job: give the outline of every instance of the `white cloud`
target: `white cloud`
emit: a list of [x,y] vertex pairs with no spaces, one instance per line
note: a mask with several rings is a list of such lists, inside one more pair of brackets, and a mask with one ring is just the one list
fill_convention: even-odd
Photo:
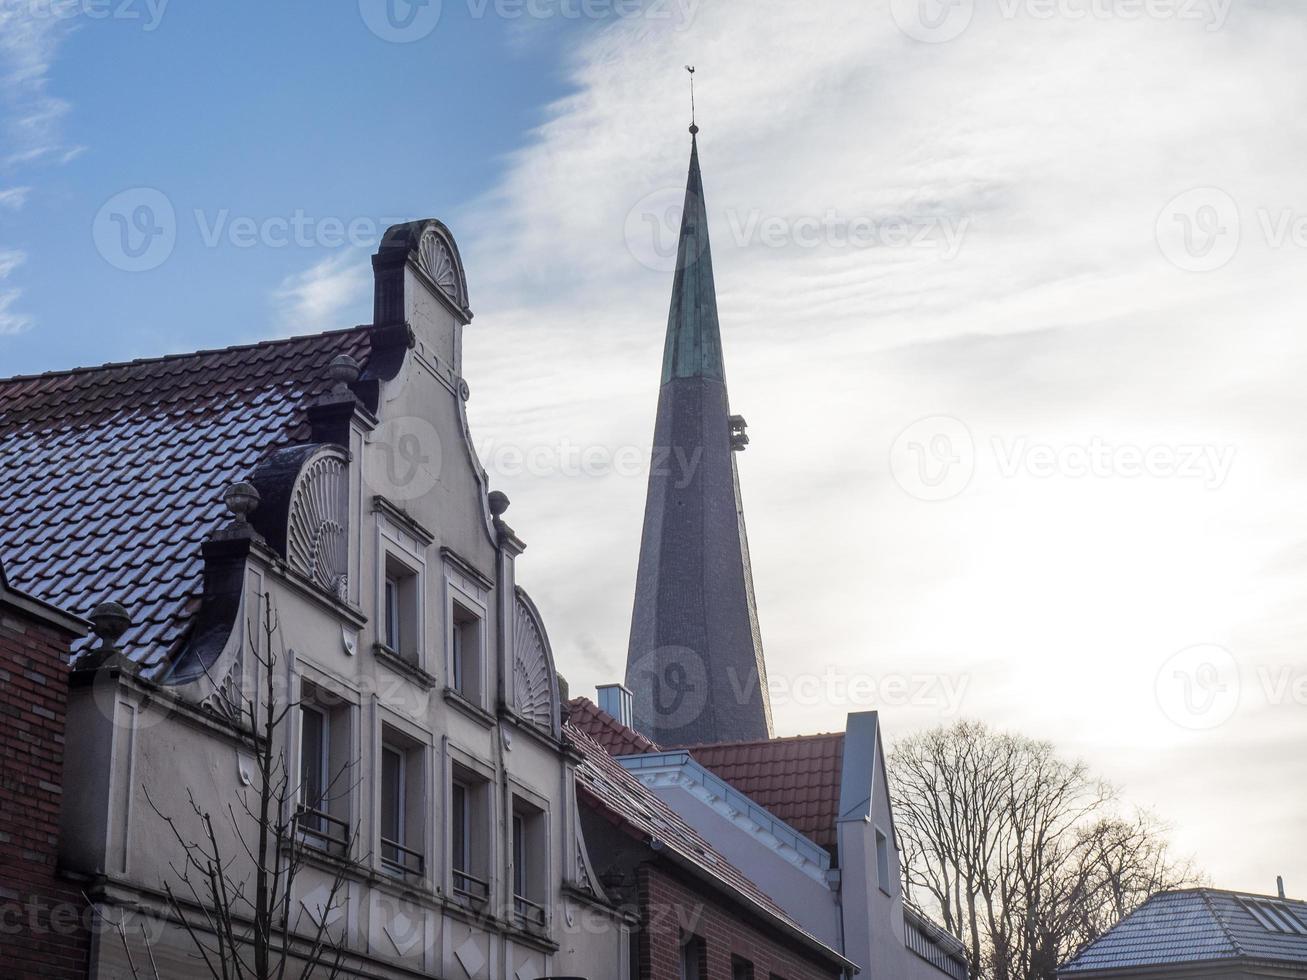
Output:
[[6,162],[11,165],[29,163],[53,157],[65,163],[70,149],[64,141],[61,124],[71,105],[50,92],[50,71],[61,42],[71,28],[70,23],[63,18],[45,15],[33,4],[7,3],[0,6],[0,80],[3,84],[6,109],[5,128],[8,132]]
[[272,296],[283,331],[298,334],[337,328],[341,325],[341,314],[350,306],[359,302],[366,294],[371,282],[366,262],[360,261],[358,255],[347,251],[324,258],[305,271],[286,277]]
[[32,188],[24,186],[0,189],[0,209],[6,209],[14,211],[20,210],[25,204]]
[[[34,319],[29,315],[12,311],[11,307],[21,295],[21,290],[0,287],[0,335],[16,334],[30,328]],[[0,283],[7,279],[12,272],[27,259],[23,251],[0,249]]]
[[[934,671],[970,677],[964,712],[1061,742],[1186,830],[1182,838],[1221,885],[1265,888],[1271,870],[1302,851],[1286,829],[1307,820],[1307,788],[1284,780],[1258,798],[1269,828],[1231,841],[1212,788],[1237,776],[1239,749],[1288,764],[1300,748],[1277,718],[1294,706],[1243,712],[1213,733],[1179,731],[1160,714],[1152,692],[1159,668],[1173,652],[1198,643],[1226,644],[1247,669],[1299,655],[1307,633],[1295,601],[1307,579],[1307,401],[1302,250],[1266,231],[1307,217],[1297,167],[1307,140],[1290,126],[1307,71],[1292,43],[1306,17],[1287,0],[1234,7],[1220,29],[1174,19],[1001,16],[1023,5],[978,1],[972,27],[948,44],[913,42],[897,30],[885,3],[700,5],[686,30],[610,29],[588,35],[573,53],[574,93],[557,104],[495,190],[457,221],[477,319],[468,332],[466,369],[477,395],[469,405],[478,445],[648,447],[671,277],[640,265],[625,241],[646,257],[668,228],[640,204],[683,187],[688,148],[684,62],[697,64],[700,143],[733,408],[748,416],[753,443],[740,461],[764,640],[774,676],[820,667],[876,675]],[[515,526],[532,545],[519,572],[546,612],[561,668],[578,694],[623,674],[645,478],[497,472],[490,458],[491,479],[515,499]],[[1220,490],[1180,479],[1003,477],[991,441],[1078,445],[1097,437],[1117,444],[1233,446],[1236,463]],[[888,449],[909,422],[940,413],[964,420],[980,447],[976,478],[958,499],[930,505],[906,496],[889,475]],[[1237,202],[1243,237],[1235,259],[1215,273],[1187,273],[1168,262],[1154,237],[1166,203],[1192,187],[1219,187]],[[823,232],[812,246],[795,241],[801,221],[886,228],[899,218],[910,228],[968,219],[960,252],[950,261],[935,247],[845,247]],[[942,720],[932,706],[820,704],[778,710],[783,733],[840,727],[845,710],[881,706],[891,735]],[[783,229],[778,246],[739,231],[755,219]],[[1180,765],[1204,778],[1176,780]]]

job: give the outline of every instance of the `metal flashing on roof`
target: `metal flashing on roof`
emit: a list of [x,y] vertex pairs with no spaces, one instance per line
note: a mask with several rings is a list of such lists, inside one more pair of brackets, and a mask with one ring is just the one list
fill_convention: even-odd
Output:
[[789,862],[824,885],[828,885],[827,874],[832,866],[829,852],[727,782],[697,763],[688,751],[677,750],[668,752],[623,756],[616,761],[651,788],[669,784],[680,785],[715,809],[719,808],[739,827],[765,843]]

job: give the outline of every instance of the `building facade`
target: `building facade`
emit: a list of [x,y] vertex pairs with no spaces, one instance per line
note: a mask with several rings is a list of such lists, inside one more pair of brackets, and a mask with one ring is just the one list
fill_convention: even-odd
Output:
[[570,704],[570,726],[584,731],[628,773],[748,878],[803,930],[838,951],[858,968],[861,976],[903,978],[907,980],[966,980],[968,973],[965,945],[904,899],[879,721],[875,712],[851,714],[845,733],[663,749],[591,702],[578,698]]
[[[508,499],[490,491],[467,431],[461,336],[472,319],[458,247],[442,223],[426,221],[391,228],[374,258],[375,308],[371,325],[310,337],[0,382],[0,447],[10,485],[0,503],[0,551],[22,589],[77,611],[98,610],[95,640],[78,642],[69,697],[61,857],[106,922],[126,922],[126,942],[102,933],[90,952],[90,977],[113,977],[152,957],[166,977],[202,976],[196,946],[218,947],[223,929],[181,877],[188,846],[210,846],[230,861],[235,945],[247,948],[259,869],[297,869],[282,908],[291,957],[301,961],[324,941],[352,975],[455,978],[620,977],[629,924],[620,911],[593,902],[580,887],[574,752],[563,740],[557,677],[544,624],[513,574],[524,545],[504,520]],[[282,790],[272,805],[278,854],[257,862],[244,846],[258,837],[264,744]]]
[[65,730],[67,709],[67,657],[71,642],[87,633],[87,623],[10,587],[0,564],[0,923],[0,958],[5,976],[17,980],[75,980],[86,975],[93,924],[80,893],[80,883],[59,872],[59,821],[62,808]]
[[630,951],[630,975],[647,980],[835,980],[853,976],[857,967],[837,950],[838,938],[814,930],[805,916],[796,915],[786,896],[756,875],[756,866],[725,853],[590,735],[591,730],[606,738],[613,732],[597,728],[586,704],[580,702],[578,724],[568,724],[569,735],[585,759],[578,771],[582,826],[589,853],[598,859],[596,893],[630,911],[637,922]]

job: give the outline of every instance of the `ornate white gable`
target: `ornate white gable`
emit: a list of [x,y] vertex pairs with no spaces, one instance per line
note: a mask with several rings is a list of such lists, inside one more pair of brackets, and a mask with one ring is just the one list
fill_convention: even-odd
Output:
[[301,471],[291,500],[287,530],[287,559],[291,566],[337,597],[345,598],[348,579],[348,466],[346,460],[333,450],[311,459]]
[[555,721],[558,715],[556,684],[548,642],[538,616],[529,600],[519,591],[515,602],[513,666],[513,705],[518,714],[550,735],[555,735]]

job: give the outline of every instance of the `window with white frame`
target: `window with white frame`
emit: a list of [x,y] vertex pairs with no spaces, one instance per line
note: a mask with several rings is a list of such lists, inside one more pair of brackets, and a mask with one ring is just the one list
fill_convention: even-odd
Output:
[[449,659],[449,686],[467,700],[482,706],[483,617],[473,604],[453,597],[450,604]]
[[424,798],[424,748],[420,742],[387,725],[383,725],[381,747],[379,795],[380,799],[379,828],[381,861],[384,869],[392,874],[421,877],[425,874],[424,840],[426,828]]
[[347,855],[350,843],[349,802],[351,775],[351,705],[322,687],[307,681],[302,685],[299,709],[299,798],[296,819],[302,842],[340,856]]
[[546,920],[545,913],[548,844],[546,814],[540,807],[521,797],[514,795],[513,800],[511,830],[511,849],[514,915],[519,924],[525,926],[543,926]]
[[475,771],[456,763],[452,769],[448,801],[450,836],[450,866],[453,890],[456,896],[478,902],[489,899],[488,867],[489,863],[489,782]]
[[378,643],[407,662],[418,666],[421,659],[421,603],[422,585],[419,570],[399,556],[387,550],[384,561],[378,620]]

